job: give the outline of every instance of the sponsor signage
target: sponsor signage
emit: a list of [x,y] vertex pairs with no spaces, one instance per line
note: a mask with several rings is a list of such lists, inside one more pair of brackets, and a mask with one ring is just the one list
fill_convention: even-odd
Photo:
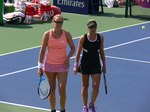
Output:
[[53,3],[54,5],[59,7],[61,10],[61,11],[66,12],[76,13],[83,14],[88,14],[88,12],[89,0],[54,0]]
[[137,4],[141,6],[146,8],[150,8],[150,0],[135,0]]

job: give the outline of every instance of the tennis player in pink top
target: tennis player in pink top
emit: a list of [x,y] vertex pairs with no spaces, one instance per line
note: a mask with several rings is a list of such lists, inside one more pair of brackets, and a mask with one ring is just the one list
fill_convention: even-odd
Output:
[[[48,98],[50,104],[51,112],[56,112],[55,106],[56,100],[55,94],[56,86],[56,78],[58,81],[58,86],[59,94],[60,112],[65,112],[66,94],[66,87],[68,72],[68,70],[70,66],[70,57],[74,54],[75,50],[75,47],[72,38],[71,34],[67,31],[63,29],[62,30],[63,21],[63,17],[60,15],[55,15],[52,21],[53,29],[51,29],[43,34],[42,41],[41,49],[40,50],[38,60],[38,72],[41,76],[43,74],[43,70],[46,74],[46,76],[50,83],[51,87],[51,93],[49,97]],[[70,51],[68,54],[66,51],[67,42],[70,47]],[[43,62],[44,64],[44,65],[42,64]]]

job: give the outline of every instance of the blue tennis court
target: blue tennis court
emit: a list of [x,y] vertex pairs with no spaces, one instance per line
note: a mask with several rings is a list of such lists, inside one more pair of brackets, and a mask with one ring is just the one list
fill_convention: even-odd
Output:
[[[97,108],[96,111],[99,112],[150,112],[150,86],[150,51],[150,21],[145,23],[129,26],[115,29],[102,32],[98,32],[104,36],[105,41],[105,51],[107,66],[107,70],[106,77],[107,75],[108,94],[106,95],[104,90],[103,77],[101,80],[100,93],[95,104]],[[37,93],[37,87],[39,78],[37,72],[37,60],[40,46],[36,47],[27,49],[6,54],[0,55],[0,69],[1,67],[0,76],[0,103],[6,103],[14,105],[18,105],[24,107],[30,108],[34,108],[38,109],[42,111],[49,111],[49,105],[47,100],[41,100]],[[74,57],[72,57],[70,63],[71,66],[69,72],[67,86],[67,97],[66,108],[67,112],[81,112],[82,108],[81,96],[80,93],[81,87],[81,83],[80,74],[74,75],[72,71],[74,61]],[[73,39],[76,46],[79,38],[78,37]],[[57,104],[56,109],[59,110],[59,105],[57,99]],[[147,28],[143,30],[140,28],[145,25]],[[57,97],[58,98],[58,92],[56,92]],[[6,112],[9,112],[6,108]],[[91,90],[91,88],[88,89]]]

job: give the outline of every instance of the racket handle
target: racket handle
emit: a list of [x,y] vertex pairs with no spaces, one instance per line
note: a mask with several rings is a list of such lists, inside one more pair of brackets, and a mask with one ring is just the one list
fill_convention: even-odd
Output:
[[107,91],[107,85],[105,73],[103,72],[104,84],[105,90],[105,94],[109,93]]

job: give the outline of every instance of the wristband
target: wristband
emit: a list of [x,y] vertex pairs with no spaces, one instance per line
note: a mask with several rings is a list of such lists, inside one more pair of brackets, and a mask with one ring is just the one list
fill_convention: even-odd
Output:
[[104,67],[105,65],[106,67],[106,62],[102,62]]
[[78,67],[78,63],[74,63],[74,67]]
[[42,68],[43,66],[43,64],[38,62],[38,68]]

